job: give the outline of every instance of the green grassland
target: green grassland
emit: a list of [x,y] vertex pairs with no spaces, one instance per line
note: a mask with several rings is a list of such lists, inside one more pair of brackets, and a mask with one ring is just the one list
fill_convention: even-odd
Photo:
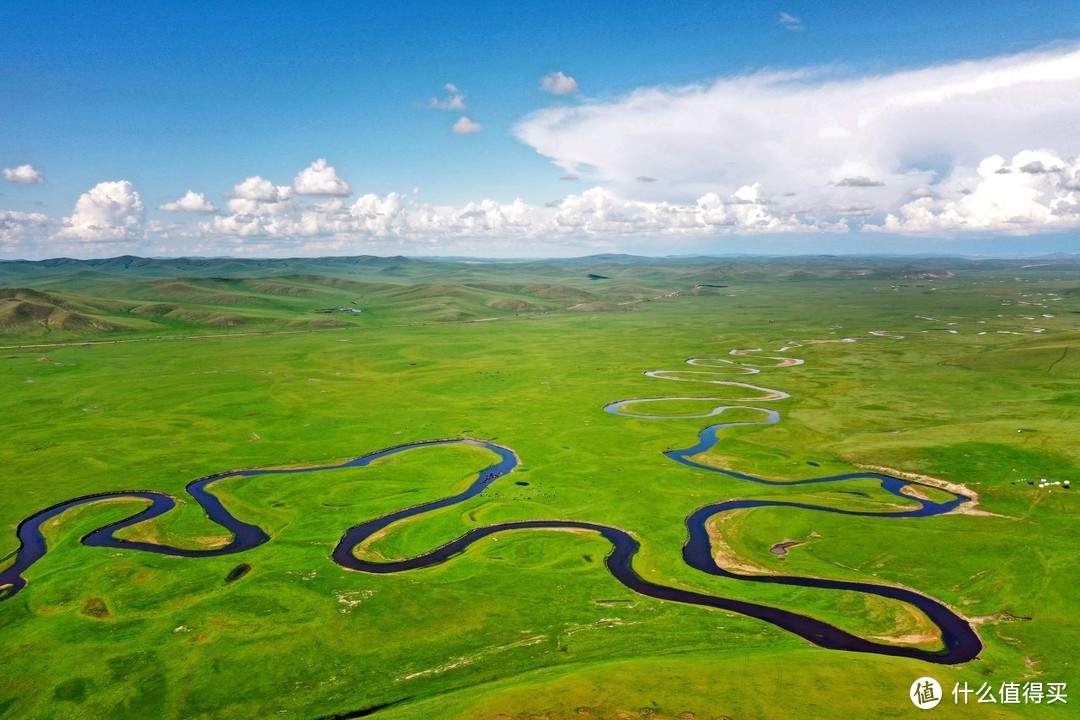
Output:
[[[191,559],[81,546],[80,537],[145,505],[135,500],[91,504],[69,511],[45,528],[51,551],[27,572],[28,587],[0,604],[0,718],[346,718],[600,718],[907,717],[920,713],[906,698],[911,681],[928,674],[942,683],[1065,682],[1078,695],[1067,705],[954,705],[950,696],[932,712],[942,717],[1065,717],[1080,699],[1074,593],[1080,586],[1080,490],[1019,482],[1080,478],[1080,267],[1073,263],[835,258],[647,261],[609,256],[571,261],[487,264],[372,258],[272,261],[114,259],[0,264],[0,395],[6,420],[1,431],[0,568],[14,555],[17,523],[42,508],[81,495],[112,490],[158,490],[178,497],[178,509],[123,536],[192,547],[213,547],[227,540],[183,491],[190,480],[228,470],[332,463],[405,442],[473,436],[515,449],[522,465],[472,500],[400,523],[359,550],[366,558],[397,559],[426,552],[477,526],[523,519],[574,519],[630,530],[643,546],[634,566],[648,580],[798,611],[864,636],[934,648],[933,626],[907,604],[863,594],[751,583],[700,574],[681,562],[685,518],[699,506],[731,498],[763,498],[882,513],[915,506],[863,478],[825,485],[765,486],[679,465],[661,453],[690,446],[708,423],[762,420],[760,411],[732,410],[719,417],[655,419],[652,414],[693,415],[732,403],[780,411],[781,423],[729,428],[699,462],[787,481],[878,466],[959,483],[977,493],[981,512],[912,519],[857,517],[773,506],[738,512],[714,524],[715,540],[746,565],[770,572],[907,586],[936,598],[975,622],[986,647],[977,660],[957,666],[818,649],[797,636],[744,616],[644,598],[621,585],[603,567],[609,544],[595,534],[550,531],[510,532],[487,538],[444,565],[392,575],[352,573],[328,559],[343,530],[366,519],[459,492],[495,457],[483,449],[458,445],[419,448],[363,467],[297,475],[258,475],[221,481],[213,489],[237,517],[265,528],[272,541],[240,555]],[[644,376],[652,369],[683,378],[743,382],[792,394],[784,400],[733,402],[746,388]],[[605,414],[603,406],[616,400],[669,396],[710,398],[628,406],[639,418]],[[790,367],[727,354],[737,347],[806,361]],[[731,358],[761,371],[750,376],[722,363],[689,367],[694,358]],[[801,542],[779,557],[768,550],[783,540]]]

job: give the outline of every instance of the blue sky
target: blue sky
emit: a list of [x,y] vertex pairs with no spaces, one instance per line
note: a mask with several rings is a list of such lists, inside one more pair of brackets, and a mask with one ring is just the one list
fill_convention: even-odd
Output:
[[128,253],[164,255],[440,254],[494,256],[547,256],[619,251],[651,254],[750,252],[1080,252],[1080,138],[1071,125],[1080,107],[1080,7],[1077,3],[808,2],[580,3],[134,3],[10,2],[0,5],[0,257],[102,256]]

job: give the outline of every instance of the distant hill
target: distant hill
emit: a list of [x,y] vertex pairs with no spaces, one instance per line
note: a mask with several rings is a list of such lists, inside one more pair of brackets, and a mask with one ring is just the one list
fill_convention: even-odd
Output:
[[80,332],[94,331],[101,332],[114,332],[132,328],[100,316],[88,307],[73,303],[57,295],[26,288],[0,288],[0,332],[7,334],[23,334],[50,330]]
[[558,312],[622,312],[636,309],[638,304],[696,295],[726,295],[747,284],[783,282],[828,282],[864,280],[895,284],[945,283],[966,273],[1046,274],[1080,267],[1080,258],[1073,256],[1016,260],[933,257],[676,257],[654,258],[604,254],[570,259],[521,260],[443,259],[371,256],[267,259],[227,258],[143,258],[132,256],[87,260],[0,261],[0,335],[9,338],[75,339],[105,335],[113,337],[187,333],[288,330],[430,322],[458,322],[516,315]]

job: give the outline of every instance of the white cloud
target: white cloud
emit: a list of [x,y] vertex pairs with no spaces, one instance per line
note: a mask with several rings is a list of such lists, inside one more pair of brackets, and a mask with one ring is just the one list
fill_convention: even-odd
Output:
[[549,243],[578,243],[605,247],[612,237],[705,237],[743,233],[811,231],[817,229],[790,215],[782,215],[762,200],[756,186],[745,186],[726,199],[714,193],[687,204],[626,200],[599,186],[542,207],[517,200],[507,204],[488,199],[457,206],[438,206],[421,203],[417,196],[398,193],[361,195],[350,207],[339,200],[304,207],[291,203],[264,203],[252,212],[239,212],[203,223],[202,230],[207,234],[261,239],[262,247],[273,241],[292,242],[305,238],[322,238],[321,243],[337,244],[341,248],[374,241],[392,241],[421,247],[466,241]]
[[291,225],[288,217],[297,209],[292,201],[293,188],[289,186],[277,186],[261,176],[250,176],[234,186],[230,199],[227,204],[228,214],[216,216],[207,221],[200,223],[199,228],[202,233],[238,236],[251,236],[284,234]]
[[164,211],[203,214],[217,213],[218,209],[214,204],[207,199],[203,193],[197,193],[189,189],[183,197],[175,201],[161,205],[159,209]]
[[782,26],[791,31],[799,31],[803,30],[803,24],[801,19],[786,12],[781,12],[779,16],[779,21]]
[[451,127],[454,133],[464,134],[475,133],[481,131],[482,127],[480,124],[473,121],[467,117],[463,116]]
[[289,212],[294,209],[287,202],[265,203],[256,201],[234,200],[229,202],[230,215],[223,216],[214,216],[209,224],[205,223],[201,227],[232,235],[272,235],[286,233],[291,226],[288,220]]
[[325,202],[313,204],[310,209],[316,212],[331,215],[341,213],[344,209],[344,202],[339,198],[334,198]]
[[1046,151],[1024,151],[1014,156],[1010,162],[997,155],[984,159],[973,174],[957,175],[942,186],[936,196],[921,197],[900,207],[897,213],[890,213],[881,225],[864,225],[862,229],[910,233],[970,231],[1000,231],[1024,234],[1037,230],[1080,227],[1080,159],[1064,160]]
[[44,214],[38,213],[30,213],[18,211],[10,211],[0,210],[0,231],[10,231],[22,227],[32,225],[43,225],[47,223],[48,219]]
[[[1049,148],[1060,158],[1080,155],[1080,135],[1075,132],[1075,118],[1080,116],[1080,49],[1075,46],[870,77],[840,78],[827,72],[765,73],[725,78],[704,85],[642,88],[618,100],[543,109],[524,118],[515,128],[516,136],[569,174],[610,187],[617,195],[643,200],[684,202],[713,193],[726,197],[741,187],[759,184],[762,195],[782,213],[801,211],[818,223],[835,223],[843,208],[870,206],[878,221],[908,202],[918,189],[936,191],[951,179],[974,175],[979,162],[992,155],[1010,156],[1035,148]],[[655,183],[639,182],[640,177],[659,178]]]
[[30,184],[43,183],[45,179],[44,174],[36,169],[31,164],[25,164],[11,168],[4,168],[2,172],[4,177],[9,181],[20,184]]
[[444,86],[448,96],[441,100],[433,97],[429,100],[429,107],[444,110],[462,111],[466,109],[465,96],[453,83],[448,83]]
[[139,194],[128,180],[98,183],[95,187],[79,197],[72,215],[64,218],[62,228],[55,236],[63,238],[98,241],[132,240],[140,235],[144,208]]
[[293,187],[298,195],[348,196],[352,191],[349,183],[338,177],[335,168],[329,165],[325,159],[320,158],[298,174],[294,180]]
[[384,196],[369,194],[360,197],[349,210],[350,222],[358,231],[381,237],[401,236],[410,232],[409,210],[404,196],[400,193],[392,192]]
[[233,197],[245,200],[264,202],[278,202],[282,187],[276,186],[270,181],[259,176],[250,176],[240,183],[234,186]]
[[540,82],[541,89],[547,92],[558,95],[567,95],[576,93],[578,90],[578,84],[574,78],[566,75],[562,71],[557,71],[549,74],[543,77]]
[[21,254],[29,250],[28,255],[33,253],[32,249],[38,239],[46,234],[50,221],[48,217],[43,214],[0,210],[0,249],[9,257],[15,254]]

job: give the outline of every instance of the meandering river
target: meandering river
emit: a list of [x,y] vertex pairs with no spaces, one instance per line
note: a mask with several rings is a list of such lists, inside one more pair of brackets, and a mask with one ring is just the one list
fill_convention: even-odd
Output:
[[[432,440],[391,447],[338,464],[299,468],[238,470],[196,479],[185,488],[210,519],[232,534],[229,544],[211,549],[192,549],[118,538],[117,532],[171,512],[178,500],[159,491],[120,491],[83,496],[41,510],[19,524],[17,532],[20,543],[13,563],[0,571],[0,601],[26,588],[25,574],[49,550],[41,526],[70,509],[86,504],[114,500],[144,500],[148,505],[124,519],[94,530],[81,540],[85,545],[140,551],[191,558],[218,556],[243,552],[272,540],[265,530],[234,517],[213,492],[213,484],[235,477],[311,473],[351,467],[366,467],[376,460],[426,447],[458,444],[483,448],[496,455],[497,461],[480,471],[465,491],[368,520],[346,530],[330,556],[336,563],[351,570],[381,574],[407,572],[447,562],[487,536],[510,531],[585,531],[599,534],[613,545],[604,565],[617,580],[635,592],[657,599],[730,611],[766,621],[824,648],[913,658],[933,663],[952,664],[969,661],[978,655],[983,645],[969,623],[938,601],[909,589],[886,585],[795,576],[738,574],[719,566],[713,556],[707,523],[715,516],[733,510],[762,507],[782,507],[879,518],[916,518],[945,514],[969,499],[961,496],[941,503],[905,495],[900,490],[911,483],[884,474],[860,472],[794,481],[770,480],[707,465],[693,459],[716,444],[722,430],[736,426],[777,423],[781,416],[774,410],[741,405],[717,405],[703,415],[641,414],[625,410],[629,406],[684,400],[716,401],[725,398],[671,397],[621,400],[603,408],[614,415],[653,420],[715,416],[736,408],[760,411],[762,420],[712,424],[700,431],[696,444],[664,455],[693,470],[711,472],[754,483],[774,485],[808,485],[860,478],[876,480],[887,493],[920,504],[917,509],[888,512],[855,511],[804,503],[769,500],[729,500],[700,507],[686,519],[687,540],[683,548],[684,563],[700,572],[744,581],[868,593],[917,606],[940,630],[945,648],[937,651],[867,640],[812,617],[766,605],[688,590],[647,580],[634,571],[633,560],[641,546],[628,531],[611,525],[564,519],[523,520],[480,527],[422,555],[403,559],[377,562],[360,558],[355,550],[367,540],[401,520],[455,505],[475,496],[514,471],[520,460],[510,448],[486,441],[468,438]],[[713,373],[650,370],[647,375],[661,379],[694,381],[735,388],[740,395],[728,400],[760,402],[788,398],[786,393],[749,384],[715,379]],[[742,364],[731,360],[694,358],[688,363],[699,367],[720,363]],[[789,358],[760,358],[778,360],[777,368],[802,362]],[[748,399],[742,396],[748,389],[756,393]]]

